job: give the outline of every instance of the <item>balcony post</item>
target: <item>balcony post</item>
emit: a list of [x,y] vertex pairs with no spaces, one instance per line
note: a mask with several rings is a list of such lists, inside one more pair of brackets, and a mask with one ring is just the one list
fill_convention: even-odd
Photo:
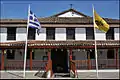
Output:
[[2,49],[2,54],[1,58],[2,56],[1,65],[1,70],[4,70],[4,49]]
[[90,57],[90,52],[88,52],[88,70],[92,69],[91,68]]
[[51,60],[50,55],[50,50],[48,50],[48,60]]
[[32,70],[32,48],[30,51],[30,70]]
[[72,49],[70,47],[70,62],[72,59]]
[[116,48],[116,60],[115,58],[116,64],[116,69],[118,69],[119,68],[118,63],[118,48]]

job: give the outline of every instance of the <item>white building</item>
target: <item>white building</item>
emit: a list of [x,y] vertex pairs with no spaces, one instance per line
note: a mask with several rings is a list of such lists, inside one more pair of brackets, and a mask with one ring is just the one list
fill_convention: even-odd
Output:
[[[95,63],[94,42],[94,38],[96,37],[97,42],[98,66],[99,69],[116,69],[120,68],[119,63],[120,46],[119,41],[120,31],[119,33],[120,28],[119,24],[120,20],[114,19],[104,18],[110,26],[109,32],[105,33],[100,31],[96,29],[96,34],[94,37],[93,22],[92,17],[83,14],[73,9],[70,9],[49,17],[41,18],[39,18],[42,28],[41,33],[38,35],[35,29],[29,28],[28,43],[28,50],[29,48],[27,55],[27,69],[33,70],[44,69],[47,62],[47,61],[51,60],[52,62],[52,67],[49,69],[52,69],[53,73],[59,72],[56,67],[60,67],[64,70],[59,71],[62,72],[69,72],[69,68],[71,68],[70,61],[71,60],[70,56],[72,56],[72,61],[75,62],[77,71],[78,70],[85,69],[95,69]],[[6,69],[19,70],[23,69],[24,49],[25,45],[26,33],[27,20],[21,19],[1,19],[0,26],[1,24],[0,31],[0,41],[1,39],[0,45],[2,61],[1,67],[4,71],[5,67]]]

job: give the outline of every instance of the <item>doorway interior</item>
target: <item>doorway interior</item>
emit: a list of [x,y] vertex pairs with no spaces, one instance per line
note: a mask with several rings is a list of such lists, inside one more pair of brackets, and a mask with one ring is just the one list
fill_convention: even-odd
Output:
[[68,73],[68,56],[67,49],[53,49],[52,48],[51,53],[52,67],[53,73]]

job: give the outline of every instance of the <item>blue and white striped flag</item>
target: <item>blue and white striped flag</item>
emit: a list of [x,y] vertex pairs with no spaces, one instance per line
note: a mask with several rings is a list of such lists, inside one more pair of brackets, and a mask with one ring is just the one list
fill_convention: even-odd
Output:
[[37,31],[38,35],[39,35],[41,27],[40,23],[34,13],[30,10],[28,17],[29,15],[29,21],[28,25],[29,27],[37,29]]

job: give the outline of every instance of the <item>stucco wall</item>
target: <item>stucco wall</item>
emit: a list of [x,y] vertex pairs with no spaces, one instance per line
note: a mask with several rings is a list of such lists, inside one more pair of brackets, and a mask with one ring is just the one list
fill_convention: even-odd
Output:
[[116,40],[120,40],[120,28],[114,28],[114,39]]
[[6,42],[7,40],[7,28],[0,28],[0,42]]
[[60,17],[84,17],[76,13],[68,12],[66,13],[65,13],[61,15],[57,16]]
[[16,41],[25,41],[26,39],[26,28],[16,28]]
[[55,28],[55,40],[66,40],[66,28]]
[[86,29],[84,28],[75,28],[75,40],[86,40]]
[[103,32],[97,29],[96,30],[96,35],[95,33],[96,40],[106,40],[106,33]]
[[37,40],[41,40],[45,41],[46,39],[46,28],[41,28],[40,34],[38,36],[37,31],[36,29],[35,39]]
[[[17,41],[25,41],[26,37],[26,28],[16,28],[16,40],[7,40],[7,28],[0,28],[0,41],[2,42]],[[55,40],[66,40],[66,28],[55,28]],[[75,40],[86,40],[86,29],[84,28],[75,28]],[[37,29],[35,35],[35,40],[44,40],[45,42],[46,38],[46,28],[41,28],[41,32],[38,36],[37,31]],[[96,35],[95,33],[96,37],[96,40],[106,40],[106,33],[102,32],[97,29],[96,30]],[[114,28],[114,40],[119,40],[120,35],[118,34],[120,34],[119,30],[120,28]]]

